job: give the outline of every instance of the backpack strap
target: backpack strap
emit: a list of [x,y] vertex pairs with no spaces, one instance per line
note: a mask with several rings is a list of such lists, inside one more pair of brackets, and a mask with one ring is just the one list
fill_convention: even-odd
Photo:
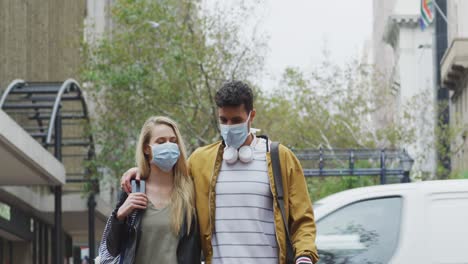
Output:
[[283,184],[281,172],[281,167],[279,155],[279,142],[271,142],[271,157],[272,167],[275,185],[276,192],[277,196],[276,199],[280,208],[281,213],[285,229],[286,235],[286,244],[287,248],[286,255],[286,263],[294,263],[294,252],[289,231],[288,223],[286,221],[284,203],[284,197]]

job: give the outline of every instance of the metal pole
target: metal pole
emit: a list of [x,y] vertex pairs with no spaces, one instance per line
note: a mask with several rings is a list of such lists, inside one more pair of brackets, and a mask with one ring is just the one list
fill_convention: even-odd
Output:
[[437,139],[442,147],[437,149],[437,164],[442,166],[444,169],[441,175],[437,175],[441,178],[447,178],[451,170],[450,157],[450,141],[447,135],[449,133],[448,129],[450,121],[449,101],[449,92],[448,88],[444,87],[441,78],[441,67],[440,63],[448,47],[447,22],[442,18],[442,14],[445,14],[447,10],[447,0],[435,0],[439,12],[436,13],[435,20],[435,61],[436,59],[435,68],[435,83],[437,98],[437,108],[436,124],[442,132]]
[[2,237],[0,237],[0,262],[1,260],[0,264],[1,263],[3,264],[4,256],[4,241]]
[[62,139],[62,125],[61,112],[60,114],[61,109],[59,107],[55,121],[54,127],[55,129],[54,133],[55,133],[54,151],[55,157],[58,159],[56,160],[62,161],[61,141]]
[[38,222],[36,226],[36,228],[38,228],[39,233],[38,237],[39,245],[39,251],[38,256],[39,260],[39,264],[44,264],[45,262],[43,260],[43,252],[44,246],[42,242],[41,244],[42,235],[43,237],[43,232],[45,232],[44,227],[42,223]]
[[404,171],[402,181],[402,183],[408,183],[410,182],[410,178],[409,176],[410,172],[408,171]]
[[89,252],[89,258],[91,262],[93,262],[95,257],[95,210],[96,204],[94,190],[93,190],[89,196],[88,199],[88,232]]
[[433,3],[435,7],[438,12],[439,15],[445,20],[446,24],[451,24],[448,21],[447,17],[446,16],[437,3],[437,1],[433,1]]
[[44,225],[44,235],[43,239],[44,247],[43,263],[49,263],[49,254],[48,256],[49,248],[48,244],[49,242],[49,235],[50,231],[49,227],[45,224]]
[[319,168],[320,176],[322,176],[322,173],[324,165],[323,162],[324,164],[323,157],[323,152],[322,147],[320,147],[319,154],[320,155],[319,158]]
[[[54,256],[53,262],[56,264],[63,264],[62,249],[62,196],[62,188],[60,185],[54,187],[54,197],[55,207],[54,218],[55,222],[54,235],[54,248],[53,252]],[[55,140],[54,145],[55,157],[60,161],[62,161],[61,141],[62,135],[61,118],[60,109],[59,107],[55,121]]]
[[[37,238],[41,236],[38,233],[38,224],[36,220],[34,218],[33,220],[33,229],[34,227],[33,234],[33,238],[34,236],[33,243],[32,251],[33,264],[37,264],[37,251],[38,241],[39,239]],[[3,263],[3,259],[0,259],[0,263]],[[40,241],[39,242],[40,244]]]
[[9,264],[13,264],[14,263],[13,258],[13,243],[12,241],[8,241],[9,253],[8,252],[9,258],[9,259],[7,263]]
[[55,198],[55,218],[54,239],[54,245],[55,247],[53,251],[54,257],[54,263],[57,264],[61,264],[63,263],[62,252],[62,218],[61,205],[62,187],[60,186],[56,186],[55,188],[54,186]]
[[385,169],[386,171],[385,164],[385,151],[383,150],[381,151],[380,160],[380,166],[381,170],[380,175],[380,184],[386,184],[386,180]]

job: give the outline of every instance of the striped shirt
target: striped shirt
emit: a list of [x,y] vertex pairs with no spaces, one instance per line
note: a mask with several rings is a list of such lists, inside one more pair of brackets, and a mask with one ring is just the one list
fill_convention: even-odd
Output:
[[273,211],[273,201],[267,169],[266,154],[266,143],[264,139],[258,138],[254,143],[254,161],[247,163],[237,162],[233,164],[227,164],[224,160],[216,183],[215,194],[216,192],[215,230],[212,240],[213,250],[213,264],[245,263],[266,264],[278,263],[278,248],[275,231]]

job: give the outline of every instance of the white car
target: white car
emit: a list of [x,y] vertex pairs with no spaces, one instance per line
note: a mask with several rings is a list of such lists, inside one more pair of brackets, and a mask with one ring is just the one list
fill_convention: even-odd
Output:
[[468,263],[468,180],[447,180],[375,186],[353,189],[334,194],[318,201],[314,205],[315,216],[317,225],[317,245],[321,259],[318,264],[383,264],[387,263],[402,264],[432,263],[443,264],[457,264]]

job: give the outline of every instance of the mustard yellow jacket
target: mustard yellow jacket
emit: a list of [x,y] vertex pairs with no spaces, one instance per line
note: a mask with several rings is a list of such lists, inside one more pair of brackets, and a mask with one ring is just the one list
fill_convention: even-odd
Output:
[[[285,207],[285,213],[289,226],[291,238],[296,257],[301,256],[309,256],[315,264],[318,260],[317,250],[315,243],[316,229],[312,207],[301,165],[295,156],[287,147],[280,145],[279,151],[283,182]],[[190,173],[194,180],[197,212],[199,220],[200,234],[203,252],[206,258],[206,263],[210,264],[213,255],[213,251],[211,242],[214,229],[215,213],[215,187],[221,166],[224,146],[222,141],[196,149],[190,157],[189,162]],[[267,153],[268,174],[270,182],[270,186],[274,201],[274,209],[273,207],[276,236],[279,247],[279,264],[285,264],[286,252],[286,237],[280,209],[276,200],[276,192],[271,162],[270,153]]]

